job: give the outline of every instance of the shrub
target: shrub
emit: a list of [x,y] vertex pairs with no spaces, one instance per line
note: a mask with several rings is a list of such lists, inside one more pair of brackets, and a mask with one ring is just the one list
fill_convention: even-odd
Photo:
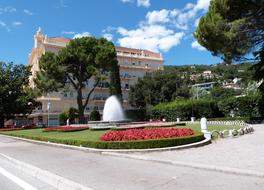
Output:
[[217,106],[217,105],[216,101],[212,100],[203,99],[199,100],[176,100],[172,102],[166,103],[162,103],[157,105],[152,108],[150,117],[157,119],[166,118],[167,121],[175,121],[178,117],[182,119],[183,120],[189,120],[192,115],[193,115],[198,118],[201,117],[206,117],[208,118],[213,117],[217,117],[222,116],[222,115]]
[[60,125],[66,125],[67,119],[69,119],[70,123],[74,123],[74,119],[78,117],[79,113],[79,111],[75,108],[70,107],[68,111],[61,112],[59,116],[59,121]]
[[66,122],[68,118],[68,114],[65,110],[63,113],[62,111],[59,115],[59,124],[62,125],[66,125]]
[[234,114],[235,117],[259,117],[262,115],[263,103],[262,97],[258,95],[252,95],[254,96],[235,97],[230,98],[223,100],[218,103],[219,109],[223,112],[225,116],[230,117],[231,113]]
[[128,119],[130,119],[134,121],[143,121],[147,120],[147,118],[146,109],[133,109],[129,110],[125,110],[125,114]]
[[90,115],[90,121],[100,121],[101,117],[99,112],[97,110],[93,110]]

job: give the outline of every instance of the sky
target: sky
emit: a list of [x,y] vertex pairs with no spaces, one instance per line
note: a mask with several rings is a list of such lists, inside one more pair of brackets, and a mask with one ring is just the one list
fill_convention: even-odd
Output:
[[86,36],[104,37],[111,41],[117,46],[121,46],[142,49],[146,49],[161,53],[165,61],[165,65],[182,65],[205,64],[213,64],[220,63],[221,59],[213,56],[194,39],[193,34],[199,21],[199,18],[207,12],[211,0],[44,0],[0,0],[0,61],[11,62],[18,64],[28,64],[28,56],[33,47],[33,37],[40,26],[44,35],[51,37],[62,36],[69,38],[74,38]]

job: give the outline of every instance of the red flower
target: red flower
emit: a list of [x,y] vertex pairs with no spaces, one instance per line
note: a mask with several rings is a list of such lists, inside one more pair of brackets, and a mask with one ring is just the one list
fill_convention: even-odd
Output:
[[179,128],[181,129],[175,128],[148,128],[144,129],[132,129],[116,131],[112,131],[108,132],[103,135],[102,135],[100,139],[104,141],[119,141],[138,140],[152,139],[169,138],[185,136],[189,136],[194,134],[193,130],[188,128]]
[[44,132],[55,131],[60,131],[64,132],[69,131],[77,131],[87,129],[90,127],[86,126],[87,127],[79,126],[81,127],[76,126],[72,127],[73,126],[59,126],[57,127],[50,127],[46,128],[43,130]]

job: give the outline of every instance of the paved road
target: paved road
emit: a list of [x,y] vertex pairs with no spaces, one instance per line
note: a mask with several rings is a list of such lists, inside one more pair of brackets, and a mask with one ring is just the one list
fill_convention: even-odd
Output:
[[11,190],[24,190],[19,186],[17,185],[12,181],[3,175],[0,174],[0,189]]
[[36,189],[43,190],[53,190],[56,188],[54,188],[40,180],[35,179],[34,177],[24,173],[17,168],[11,163],[1,156],[0,157],[0,189],[7,190],[21,190],[25,189],[30,190],[38,190]]
[[[48,146],[35,144],[17,140],[7,137],[0,136],[0,153],[7,155],[11,157],[33,165],[92,188],[98,190],[109,190],[113,189],[118,190],[130,190],[134,189],[141,190],[155,189],[178,190],[184,189],[193,190],[211,189],[222,190],[227,189],[238,190],[263,190],[264,182],[263,178],[244,176],[218,172],[171,165],[148,161],[139,160],[113,156],[104,155],[97,153],[91,153]],[[177,151],[172,151],[155,153],[143,154],[143,156],[161,158],[165,160],[169,159],[178,160],[184,159],[185,161],[198,162],[204,159],[203,163],[210,164],[212,159],[222,160],[221,163],[225,163],[235,158],[238,160],[250,160],[246,163],[251,163],[251,159],[258,162],[258,164],[263,162],[262,151],[258,143],[263,143],[262,140],[254,140],[255,137],[260,138],[263,133],[262,129],[257,129],[254,134],[235,139],[228,139],[219,141],[214,144],[199,148]],[[250,152],[250,154],[245,154],[242,146],[238,146],[241,143],[252,144],[246,148],[258,147],[254,150],[261,152]],[[224,153],[236,141],[238,148],[234,154],[230,151],[231,157]],[[213,157],[211,151],[217,148],[219,151]],[[241,159],[241,155],[247,157]],[[222,150],[223,155],[219,152]],[[227,148],[221,147],[225,145]],[[206,160],[208,157],[208,163]]]

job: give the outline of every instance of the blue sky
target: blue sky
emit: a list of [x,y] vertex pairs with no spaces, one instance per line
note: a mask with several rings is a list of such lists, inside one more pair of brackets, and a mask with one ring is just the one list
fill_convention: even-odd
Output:
[[40,26],[44,33],[51,37],[58,36],[64,36],[70,38],[91,35],[98,37],[105,37],[113,41],[115,45],[135,48],[146,49],[161,52],[165,60],[166,65],[214,64],[222,61],[218,57],[214,57],[197,43],[192,35],[195,30],[198,21],[201,16],[206,13],[210,0],[44,0],[0,0],[0,61],[28,64],[28,56],[33,46],[33,36]]

